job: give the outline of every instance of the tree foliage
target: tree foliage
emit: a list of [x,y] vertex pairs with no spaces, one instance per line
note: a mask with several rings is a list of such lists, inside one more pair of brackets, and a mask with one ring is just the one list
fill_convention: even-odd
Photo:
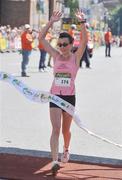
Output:
[[79,8],[79,4],[78,0],[64,0],[64,3],[65,7],[71,8],[70,9],[70,16],[73,17],[74,17],[74,12],[77,11],[75,10]]
[[109,26],[110,26],[114,35],[122,35],[122,5],[114,9],[113,10],[111,13],[111,18],[109,22]]

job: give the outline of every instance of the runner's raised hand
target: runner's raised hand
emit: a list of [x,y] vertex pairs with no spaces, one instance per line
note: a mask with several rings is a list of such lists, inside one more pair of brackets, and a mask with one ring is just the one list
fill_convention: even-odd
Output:
[[58,11],[54,11],[50,19],[51,22],[55,22],[59,21],[62,15],[62,13]]
[[79,21],[83,22],[87,19],[85,19],[85,14],[79,10],[78,9],[76,13],[75,14],[75,15],[78,19]]

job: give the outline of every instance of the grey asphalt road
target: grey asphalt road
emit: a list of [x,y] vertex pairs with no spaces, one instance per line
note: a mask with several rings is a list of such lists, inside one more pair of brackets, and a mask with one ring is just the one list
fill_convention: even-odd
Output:
[[[105,58],[104,53],[104,47],[100,47],[94,51],[94,55],[91,61],[91,69],[85,69],[85,63],[83,68],[79,70],[76,82],[77,105],[76,108],[83,123],[87,128],[95,133],[116,143],[122,144],[122,48],[112,47],[112,58]],[[50,151],[49,140],[50,142],[51,127],[49,115],[48,103],[42,104],[29,101],[12,86],[5,82],[0,81],[0,147],[19,148],[29,150]],[[17,53],[8,53],[0,54],[0,70],[11,74],[33,89],[47,91],[49,91],[53,77],[51,68],[48,68],[48,72],[42,73],[38,72],[39,55],[39,51],[33,51],[31,55],[27,71],[30,76],[29,78],[23,78],[20,76],[21,54]],[[118,159],[122,159],[122,149],[114,145],[107,143],[88,134],[81,129],[73,122],[71,130],[72,132],[72,136],[70,150],[72,154],[75,154],[87,156],[109,158]],[[63,146],[62,134],[60,137],[60,152],[62,152]]]

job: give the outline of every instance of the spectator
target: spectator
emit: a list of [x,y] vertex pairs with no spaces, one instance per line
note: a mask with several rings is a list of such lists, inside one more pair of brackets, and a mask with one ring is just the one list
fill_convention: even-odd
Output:
[[111,57],[111,50],[112,36],[111,30],[109,27],[106,33],[105,31],[104,37],[105,43],[105,57]]
[[[91,35],[89,29],[89,25],[90,24],[86,23],[87,37],[87,44],[83,55],[80,62],[80,67],[82,67],[82,62],[84,61],[86,65],[86,68],[90,68],[90,59],[88,47],[88,41],[91,41]],[[80,33],[80,42],[82,42],[82,33]]]
[[[45,72],[46,66],[45,62],[46,60],[46,56],[47,52],[46,52],[42,43],[40,42],[38,46],[39,50],[40,50],[40,54],[39,67],[39,71],[41,72]],[[48,31],[46,36],[46,40],[50,42],[52,36],[51,35],[49,31]],[[51,61],[48,61],[48,67],[50,65],[51,67],[50,62]],[[51,60],[51,58],[49,55],[49,60]]]
[[21,71],[21,76],[24,77],[29,77],[26,73],[26,66],[28,65],[29,61],[29,57],[31,53],[32,49],[33,36],[32,35],[32,29],[31,29],[29,24],[25,24],[25,29],[21,36],[22,52],[22,56]]

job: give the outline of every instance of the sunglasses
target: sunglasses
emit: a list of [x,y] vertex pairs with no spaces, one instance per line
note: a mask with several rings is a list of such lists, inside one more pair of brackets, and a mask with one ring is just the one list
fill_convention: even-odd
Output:
[[69,43],[58,43],[57,45],[60,47],[65,47],[69,45]]

